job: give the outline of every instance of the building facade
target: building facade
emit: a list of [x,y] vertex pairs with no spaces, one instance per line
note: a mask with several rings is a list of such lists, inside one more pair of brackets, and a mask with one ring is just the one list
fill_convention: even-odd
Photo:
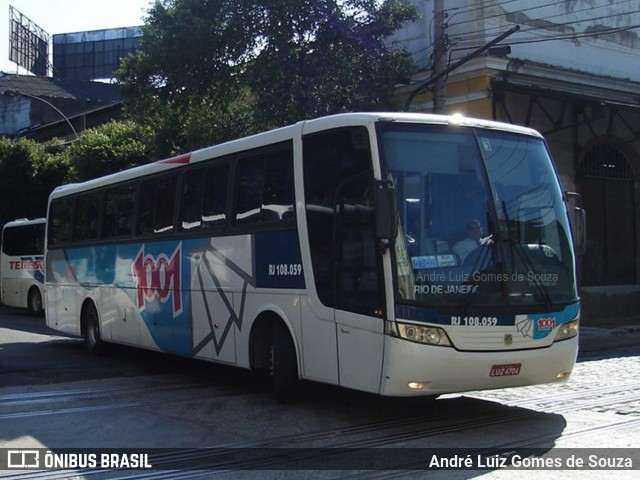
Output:
[[97,82],[0,73],[0,135],[10,137],[29,137],[39,141],[45,141],[57,137],[73,140],[84,129],[91,128],[111,120],[118,120],[122,118],[122,102],[120,98],[119,88],[115,85]]
[[[410,0],[422,17],[399,31],[390,41],[411,52],[418,69],[410,84],[399,89],[409,111],[443,111],[531,126],[546,136],[565,190],[579,192],[587,215],[587,250],[580,261],[580,277],[582,286],[640,285],[640,48],[640,0],[565,0],[554,2],[543,0],[481,0],[470,2],[455,0]],[[429,81],[440,75],[443,81],[438,85]],[[444,97],[444,108],[439,108],[438,97]],[[502,35],[507,36],[495,45],[491,42]]]

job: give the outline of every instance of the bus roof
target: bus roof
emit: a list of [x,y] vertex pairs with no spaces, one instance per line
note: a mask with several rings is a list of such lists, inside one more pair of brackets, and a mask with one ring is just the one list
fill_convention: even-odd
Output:
[[197,150],[192,152],[161,160],[80,183],[59,186],[51,193],[51,198],[61,197],[75,193],[130,180],[146,175],[167,171],[188,164],[194,163],[292,139],[295,135],[313,133],[333,128],[361,125],[371,125],[377,122],[399,122],[484,128],[521,134],[543,138],[538,132],[530,128],[499,122],[468,117],[460,115],[446,115],[394,112],[380,112],[376,113],[343,113],[299,122],[295,124]]
[[25,218],[21,219],[18,219],[7,222],[3,227],[3,229],[6,228],[36,224],[45,223],[46,219],[45,218],[41,218],[31,219],[32,220]]

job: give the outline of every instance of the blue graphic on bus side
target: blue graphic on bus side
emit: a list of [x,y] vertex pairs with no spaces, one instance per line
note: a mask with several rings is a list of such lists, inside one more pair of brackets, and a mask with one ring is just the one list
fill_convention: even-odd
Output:
[[292,289],[304,289],[305,287],[298,236],[295,232],[286,231],[257,234],[254,239],[254,256],[256,264],[256,279],[257,287]]
[[[258,233],[253,236],[189,239],[71,248],[64,251],[64,257],[51,262],[49,266],[52,279],[64,279],[64,283],[74,283],[89,291],[99,287],[114,287],[125,294],[130,307],[137,311],[157,347],[161,350],[191,357],[211,344],[216,355],[220,353],[233,328],[242,329],[242,317],[247,291],[257,288],[303,289],[305,285],[297,232],[292,231]],[[240,299],[238,312],[232,297],[233,291]],[[246,249],[233,247],[234,242],[252,245]],[[197,304],[198,318],[194,318],[193,309]],[[194,322],[200,322],[198,331],[194,327]]]
[[9,261],[10,269],[14,269],[26,271],[40,284],[44,284],[44,256],[40,255],[36,256],[22,256],[19,261]]

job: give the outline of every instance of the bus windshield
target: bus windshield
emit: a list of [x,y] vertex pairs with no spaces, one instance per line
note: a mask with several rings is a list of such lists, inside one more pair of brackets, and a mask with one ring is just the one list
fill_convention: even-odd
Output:
[[577,300],[572,240],[567,212],[558,180],[545,144],[541,138],[518,133],[453,126],[389,123],[381,124],[379,133],[384,164],[395,185],[401,227],[395,243],[396,297],[398,302],[445,308],[450,311],[465,312],[469,309],[528,306],[550,310]]

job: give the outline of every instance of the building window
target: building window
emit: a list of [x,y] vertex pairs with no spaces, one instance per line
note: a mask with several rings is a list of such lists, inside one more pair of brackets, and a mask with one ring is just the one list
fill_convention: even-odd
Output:
[[594,146],[586,155],[581,163],[578,176],[585,177],[619,180],[635,180],[635,176],[631,165],[623,154],[617,147],[607,144]]

